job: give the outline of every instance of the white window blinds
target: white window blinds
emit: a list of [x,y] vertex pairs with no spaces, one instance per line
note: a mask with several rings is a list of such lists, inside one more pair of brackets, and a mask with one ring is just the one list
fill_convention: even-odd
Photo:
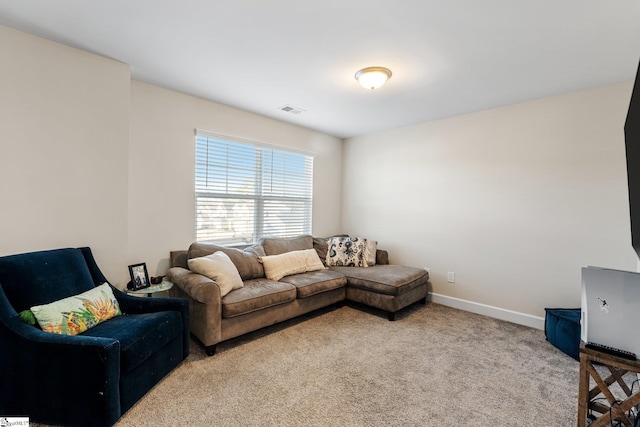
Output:
[[285,237],[311,233],[312,201],[313,156],[274,148],[255,143],[207,133],[196,130],[196,165],[195,184],[196,206],[195,241],[213,241],[222,245],[251,244],[266,236]]

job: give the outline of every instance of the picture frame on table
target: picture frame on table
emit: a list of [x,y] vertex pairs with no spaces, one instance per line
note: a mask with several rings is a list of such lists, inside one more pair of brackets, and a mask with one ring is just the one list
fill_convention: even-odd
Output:
[[150,286],[150,282],[146,266],[146,263],[140,263],[136,264],[130,265],[128,267],[131,279],[131,281],[128,285],[129,290],[137,290],[147,288]]

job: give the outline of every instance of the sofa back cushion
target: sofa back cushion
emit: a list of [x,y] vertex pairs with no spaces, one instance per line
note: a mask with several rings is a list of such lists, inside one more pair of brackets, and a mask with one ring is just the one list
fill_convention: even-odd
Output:
[[80,249],[66,248],[0,257],[0,283],[9,301],[17,312],[27,309],[33,306],[45,304],[85,292],[94,288],[95,285],[86,261]]
[[188,269],[188,250],[179,250],[175,251],[170,251],[170,267],[179,267],[183,268]]
[[297,237],[287,238],[264,238],[260,241],[266,255],[271,256],[293,251],[313,249],[313,237],[310,235],[302,235]]
[[264,269],[258,258],[266,254],[260,245],[255,245],[242,249],[230,248],[210,243],[204,243],[194,242],[189,248],[187,258],[190,259],[204,257],[219,251],[223,251],[231,260],[236,267],[242,280],[247,280],[261,278],[265,277]]

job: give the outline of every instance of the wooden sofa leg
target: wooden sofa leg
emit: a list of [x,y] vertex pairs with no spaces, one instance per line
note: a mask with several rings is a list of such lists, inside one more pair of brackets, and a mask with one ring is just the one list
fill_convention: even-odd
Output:
[[395,312],[388,312],[388,320],[391,321],[395,321]]
[[205,351],[207,355],[208,356],[212,356],[215,354],[216,350],[216,345],[210,345],[212,346],[207,346],[205,347]]

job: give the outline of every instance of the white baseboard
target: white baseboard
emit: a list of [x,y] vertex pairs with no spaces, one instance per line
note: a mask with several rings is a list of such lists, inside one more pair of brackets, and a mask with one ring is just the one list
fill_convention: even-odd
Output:
[[538,329],[544,330],[544,318],[497,307],[435,293],[429,293],[429,298],[432,302],[443,305],[487,316]]

